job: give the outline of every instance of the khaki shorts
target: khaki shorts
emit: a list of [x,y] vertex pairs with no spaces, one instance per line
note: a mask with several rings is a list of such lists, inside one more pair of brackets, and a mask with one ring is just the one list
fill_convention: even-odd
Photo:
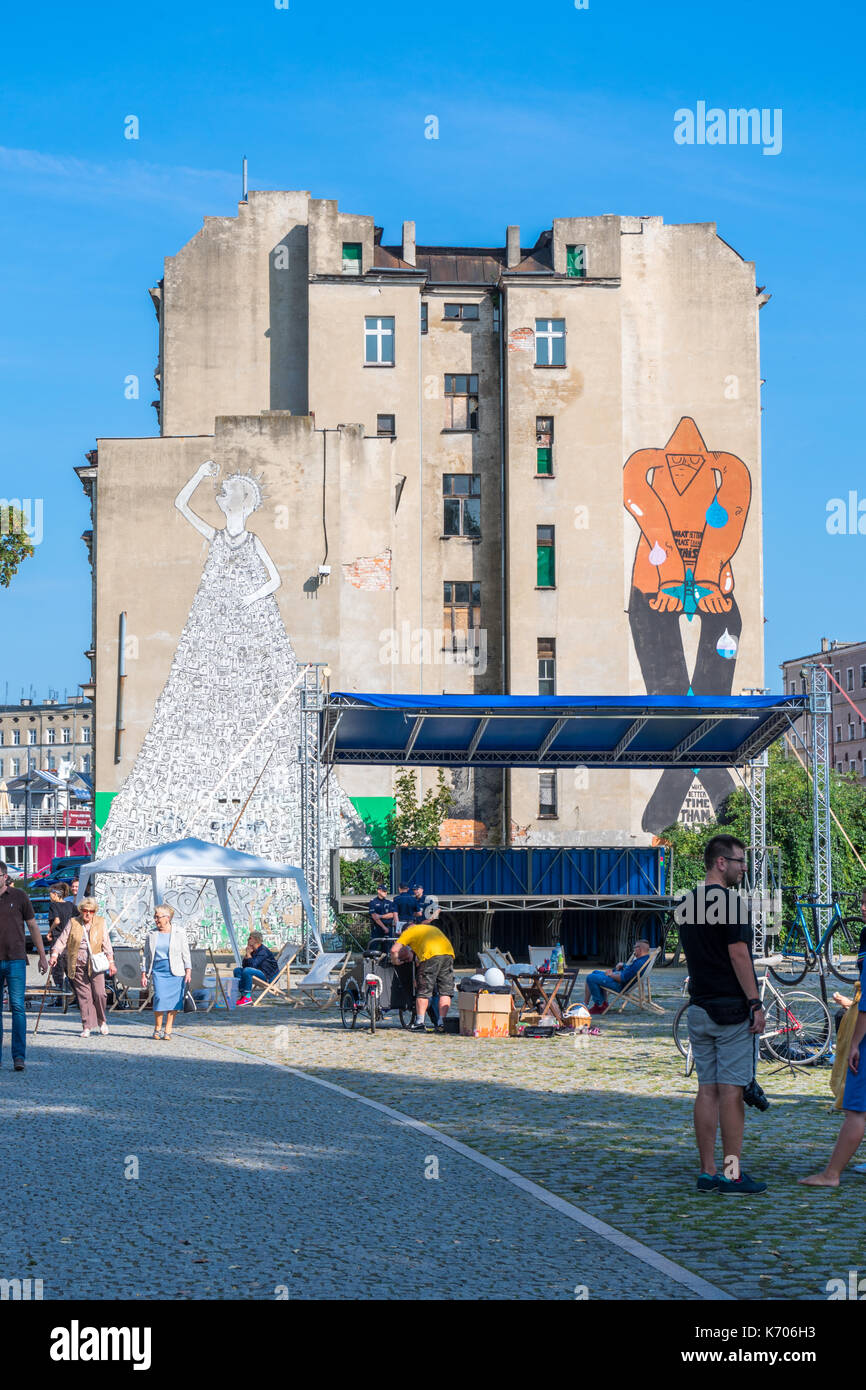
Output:
[[715,1023],[701,1006],[692,1003],[687,1012],[689,1036],[699,1083],[703,1085],[723,1084],[737,1086],[747,1086],[755,1074],[755,1057],[756,1035],[751,1032],[749,1019],[741,1023],[720,1025]]
[[440,955],[417,963],[415,977],[417,998],[429,998],[443,995],[453,997],[455,984],[453,969],[455,957],[448,955]]

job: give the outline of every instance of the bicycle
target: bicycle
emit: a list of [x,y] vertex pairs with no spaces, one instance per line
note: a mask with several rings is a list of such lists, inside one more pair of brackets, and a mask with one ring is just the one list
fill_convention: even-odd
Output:
[[[382,1001],[384,982],[381,972],[383,968],[393,970],[380,946],[390,943],[391,938],[376,938],[380,945],[376,946],[372,940],[352,973],[344,977],[341,983],[340,1010],[342,1026],[347,1029],[354,1029],[359,1013],[366,1012],[369,1018],[370,1032],[375,1033],[377,1025],[382,1020]],[[399,1021],[403,1029],[409,1028],[415,1015],[414,1000],[398,1004]]]
[[[830,1047],[832,1026],[829,1011],[822,1000],[806,991],[795,991],[784,995],[769,981],[769,973],[757,977],[762,1005],[766,1015],[766,1026],[760,1037],[760,1047],[764,1059],[800,1066],[815,1065],[824,1057]],[[686,1062],[685,1074],[690,1076],[694,1063],[688,1032],[686,1015],[691,1001],[686,998],[677,1012],[672,1025],[675,1044]],[[687,991],[688,981],[687,977],[683,985],[683,995]]]
[[[840,894],[834,891],[831,903],[820,903],[813,891],[795,898],[795,919],[781,925],[775,948],[771,953],[775,960],[768,968],[781,985],[795,985],[818,966],[822,955],[832,975],[844,983],[853,984],[859,980],[858,958],[860,935],[864,925],[860,918],[842,916],[839,901]],[[831,909],[830,919],[823,933],[819,933],[818,911],[823,908]],[[812,919],[813,935],[804,909],[808,909]]]

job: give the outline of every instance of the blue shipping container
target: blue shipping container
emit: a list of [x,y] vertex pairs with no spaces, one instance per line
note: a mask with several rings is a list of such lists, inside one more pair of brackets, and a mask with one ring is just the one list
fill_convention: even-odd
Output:
[[629,895],[654,896],[666,893],[666,849],[662,846],[630,847],[557,847],[542,846],[522,848],[419,849],[407,848],[391,851],[392,892],[399,882],[422,883],[426,891],[442,897],[496,896]]

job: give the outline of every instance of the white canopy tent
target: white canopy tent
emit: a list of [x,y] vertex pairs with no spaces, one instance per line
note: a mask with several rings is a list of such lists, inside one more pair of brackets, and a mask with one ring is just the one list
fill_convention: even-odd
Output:
[[234,878],[294,879],[317,947],[322,952],[323,945],[304,876],[300,869],[196,838],[187,838],[175,842],[129,851],[81,865],[77,901],[88,895],[88,886],[94,876],[105,873],[131,875],[138,874],[150,876],[156,906],[163,902],[168,877],[187,877],[209,879],[213,881],[222,913],[237,962],[241,962],[228,896],[228,880]]

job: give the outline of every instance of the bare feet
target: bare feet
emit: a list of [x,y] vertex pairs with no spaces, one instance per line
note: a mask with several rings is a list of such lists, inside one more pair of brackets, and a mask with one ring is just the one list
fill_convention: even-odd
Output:
[[814,1187],[835,1188],[839,1187],[839,1180],[838,1176],[829,1175],[825,1170],[821,1172],[805,1177],[798,1180],[800,1184]]

